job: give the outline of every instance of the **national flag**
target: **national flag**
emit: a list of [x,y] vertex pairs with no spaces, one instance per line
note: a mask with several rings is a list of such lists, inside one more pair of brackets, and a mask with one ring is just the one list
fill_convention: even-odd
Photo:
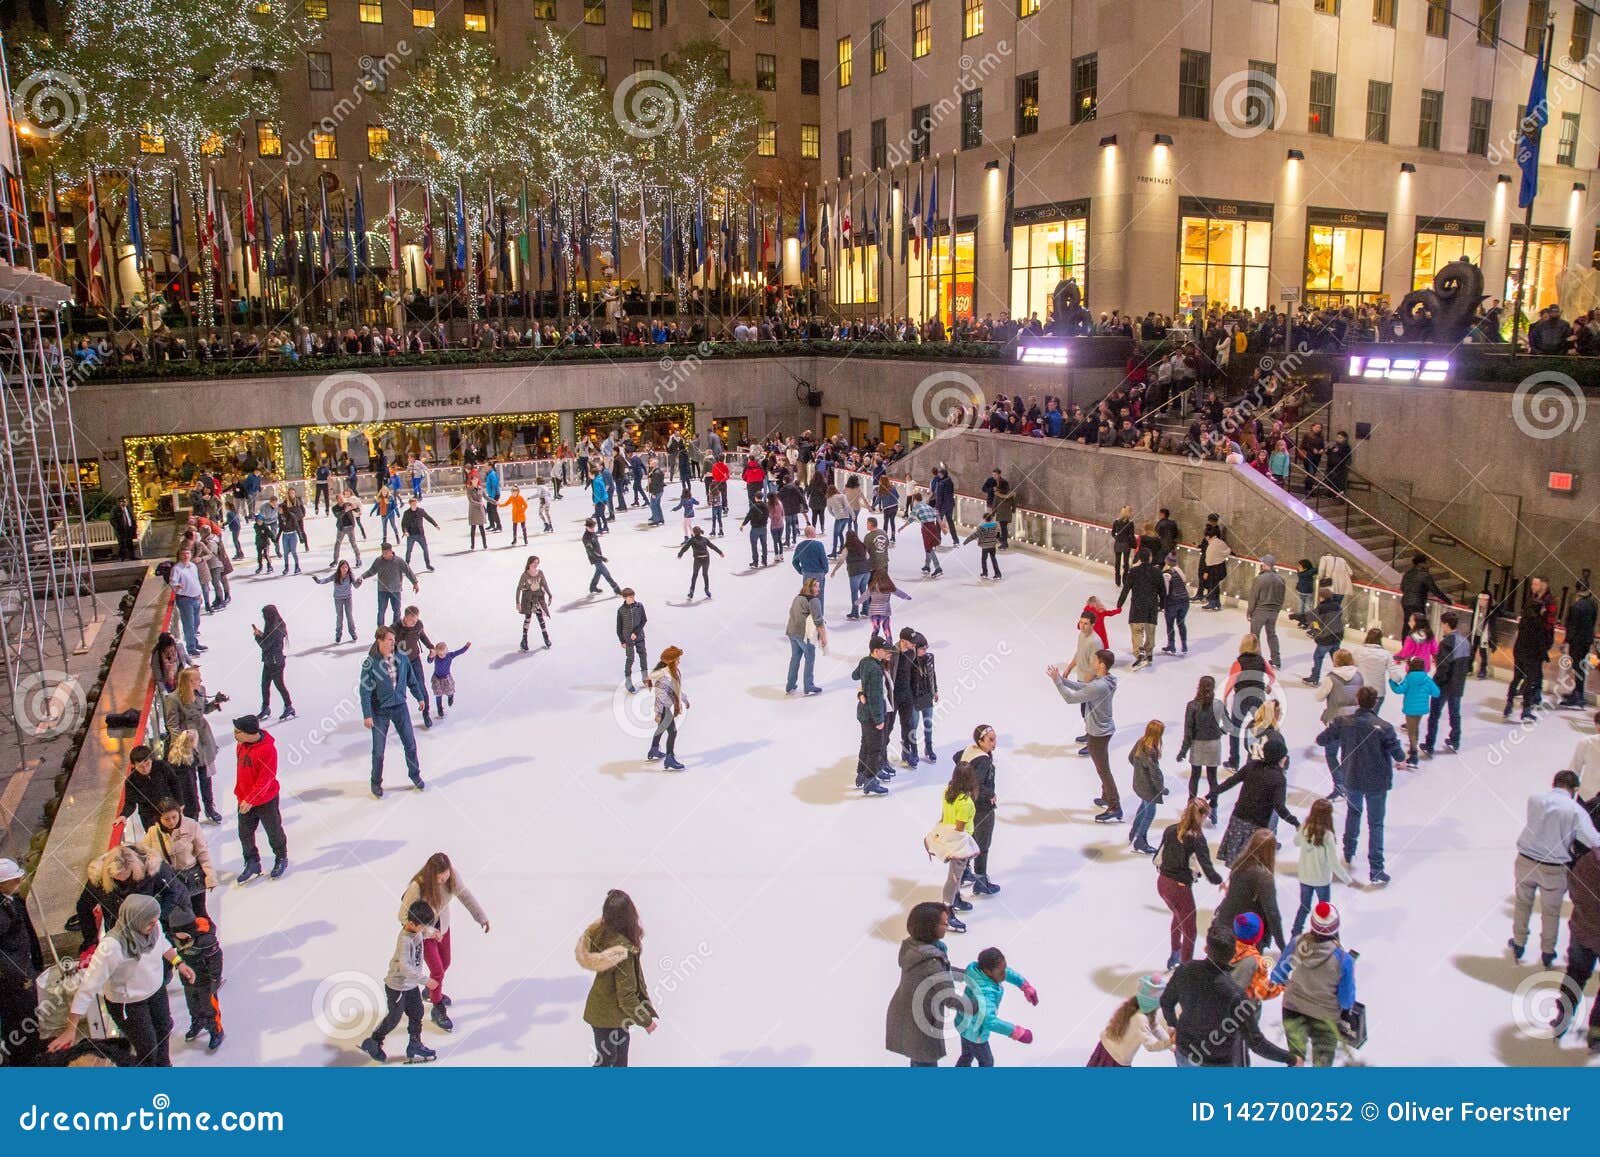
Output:
[[532,256],[530,250],[531,235],[527,181],[523,178],[521,184],[519,203],[519,232],[518,236],[519,282],[524,292],[527,291],[528,274],[532,267]]
[[937,221],[938,209],[939,166],[936,158],[930,184],[930,190],[923,227],[923,235],[932,250],[934,246],[935,226]]
[[647,222],[644,185],[641,180],[639,191],[639,218],[640,232],[638,250],[638,264],[641,278],[647,277],[648,242],[648,229]]
[[217,200],[214,178],[214,171],[208,171],[205,193],[205,220],[202,243],[202,248],[210,262],[214,273],[220,275],[222,262],[218,236],[218,225],[216,212]]
[[287,173],[283,179],[283,210],[285,269],[287,277],[292,281],[297,282],[299,273],[298,248],[294,233],[294,224],[292,198]]
[[674,280],[677,274],[676,251],[677,231],[674,197],[670,187],[663,208],[663,222],[661,252],[662,256],[661,260],[665,278],[670,282]]
[[923,210],[923,195],[924,165],[919,161],[918,183],[916,195],[911,216],[912,252],[920,261],[922,254],[923,226],[922,216]]
[[586,183],[581,190],[580,203],[581,256],[585,279],[586,292],[592,292],[592,239],[588,189]]
[[302,265],[308,282],[314,283],[316,279],[313,273],[315,267],[313,255],[313,222],[308,194],[302,194],[302,227],[301,245]]
[[367,218],[364,201],[364,190],[361,172],[358,167],[354,204],[355,256],[355,267],[362,273],[368,272],[371,264],[367,228]]
[[1011,146],[1007,169],[1004,206],[1003,247],[1007,253],[1011,250],[1013,235],[1015,208],[1015,142]]
[[128,237],[129,241],[134,247],[136,259],[136,269],[142,274],[146,267],[145,258],[145,240],[142,213],[137,193],[136,179],[130,174],[128,185],[126,212]]
[[1547,38],[1541,29],[1541,42],[1530,87],[1529,95],[1519,130],[1516,158],[1521,174],[1518,204],[1519,208],[1527,208],[1533,204],[1537,194],[1539,154],[1543,128],[1549,119],[1547,95],[1549,66],[1545,44]]
[[512,276],[509,236],[505,202],[496,205],[497,215],[497,240],[496,259],[501,281],[501,291],[509,291]]
[[854,246],[854,241],[851,217],[850,191],[847,185],[841,189],[842,199],[842,204],[840,224],[840,241],[841,247]]
[[326,182],[319,180],[321,211],[319,246],[319,274],[324,278],[331,277],[333,270],[333,249],[331,217],[328,206]]
[[808,186],[803,186],[802,196],[796,233],[796,237],[799,248],[799,261],[802,274],[809,270],[811,258],[810,251],[810,238],[807,215]]
[[545,263],[547,243],[545,221],[543,214],[535,214],[537,261],[537,275],[538,283],[542,288],[545,278]]
[[455,271],[464,272],[466,268],[468,247],[464,198],[464,189],[458,177],[455,210],[455,241],[453,263],[452,267]]
[[103,248],[99,218],[98,198],[94,173],[91,169],[87,183],[87,222],[89,266],[86,277],[90,303],[96,305],[104,305],[106,300],[104,288],[98,279],[102,270]]
[[425,180],[423,186],[424,196],[423,263],[427,271],[429,288],[431,292],[435,265],[434,236],[431,197],[431,183]]
[[277,276],[276,263],[273,251],[273,239],[270,215],[270,198],[263,197],[260,208],[260,233],[261,267],[265,277]]
[[342,207],[343,241],[345,252],[346,277],[353,286],[358,275],[357,247],[352,236],[351,208],[348,200],[343,200]]
[[183,239],[181,201],[177,177],[174,173],[170,183],[169,206],[169,215],[171,239],[171,250],[181,272],[186,267],[185,247]]
[[746,229],[745,264],[749,272],[758,273],[761,269],[761,256],[758,247],[760,243],[757,220],[758,216],[755,189],[752,185],[746,208]]
[[617,183],[613,178],[611,206],[611,240],[610,245],[613,270],[613,277],[620,279],[621,273],[621,249],[620,210]]
[[391,177],[389,192],[389,202],[386,223],[389,247],[389,265],[397,274],[401,272],[399,226],[397,200],[396,181]]
[[248,266],[251,271],[257,271],[260,265],[255,202],[253,186],[253,175],[247,166],[245,177],[242,209]]
[[697,193],[696,213],[694,223],[694,244],[696,260],[696,272],[703,275],[708,259],[708,239],[706,235],[706,224],[703,189],[699,189]]
[[819,268],[831,268],[831,262],[830,247],[831,243],[829,219],[829,207],[824,193],[819,189],[820,213],[820,218],[817,236],[817,260]]
[[235,250],[235,246],[225,190],[219,190],[217,196],[217,214],[220,224],[219,230],[221,247],[218,271],[217,293],[220,299],[227,303],[232,293],[231,275],[232,263],[231,259]]

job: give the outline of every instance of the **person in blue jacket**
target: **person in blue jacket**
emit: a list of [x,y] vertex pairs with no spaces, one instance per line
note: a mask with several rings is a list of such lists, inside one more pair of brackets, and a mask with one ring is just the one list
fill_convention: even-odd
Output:
[[498,504],[502,496],[501,489],[501,477],[496,464],[491,460],[483,477],[483,484],[487,507],[488,525],[490,530],[499,531],[503,528],[498,511]]
[[400,738],[410,780],[419,792],[424,789],[407,699],[408,691],[426,711],[427,699],[420,671],[403,652],[397,650],[395,635],[391,627],[380,626],[375,633],[373,646],[363,663],[359,683],[359,693],[364,726],[372,732],[371,790],[375,799],[383,796],[382,776],[387,736],[392,725]]
[[1419,732],[1423,719],[1429,716],[1432,702],[1441,695],[1441,689],[1426,671],[1425,662],[1420,656],[1409,659],[1407,672],[1401,680],[1389,679],[1389,687],[1402,697],[1402,709],[1408,744],[1406,760],[1399,766],[1413,770],[1417,769]]
[[998,948],[988,947],[965,970],[965,1000],[955,1019],[955,1026],[961,1038],[961,1053],[956,1067],[993,1067],[994,1061],[989,1039],[991,1033],[1000,1033],[1020,1043],[1029,1044],[1034,1040],[1031,1030],[1003,1020],[998,1015],[1005,982],[1018,987],[1031,1005],[1038,1004],[1037,990],[1022,976],[1008,967],[1003,953]]
[[794,549],[791,560],[794,570],[801,576],[802,582],[814,580],[818,583],[817,597],[819,606],[824,605],[825,584],[829,566],[827,550],[821,540],[817,526],[807,526],[804,532],[804,536]]
[[609,533],[608,505],[609,491],[609,473],[603,470],[597,470],[590,481],[591,498],[594,506],[596,529],[597,534]]

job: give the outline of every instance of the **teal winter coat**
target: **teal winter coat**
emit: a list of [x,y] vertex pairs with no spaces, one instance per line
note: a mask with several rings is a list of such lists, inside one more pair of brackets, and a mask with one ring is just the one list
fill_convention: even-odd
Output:
[[[1016,1026],[998,1017],[998,1011],[1003,994],[1003,986],[995,982],[974,962],[967,967],[964,974],[966,994],[965,1005],[972,1012],[958,1011],[955,1020],[956,1029],[961,1037],[975,1043],[986,1043],[992,1031],[1008,1037]],[[1008,967],[1005,976],[1005,982],[1020,988],[1027,983],[1024,977]]]
[[1394,692],[1403,696],[1402,713],[1407,716],[1425,716],[1429,714],[1431,701],[1442,693],[1435,682],[1425,671],[1409,671],[1401,681],[1390,680],[1389,685]]

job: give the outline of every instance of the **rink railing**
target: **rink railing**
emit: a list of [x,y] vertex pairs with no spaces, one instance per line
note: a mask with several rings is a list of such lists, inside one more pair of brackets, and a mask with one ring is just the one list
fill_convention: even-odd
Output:
[[[1018,505],[1010,532],[1011,541],[1048,554],[1114,568],[1114,541],[1109,525],[1054,514]],[[1399,592],[1390,588],[1354,582],[1345,603],[1347,637],[1359,640],[1371,627],[1379,627],[1390,639],[1401,635],[1403,616]],[[1266,567],[1259,559],[1237,554],[1230,557],[1220,593],[1224,601],[1243,606],[1256,579]],[[974,529],[988,507],[984,497],[958,493],[955,513],[958,526]],[[1180,542],[1176,552],[1197,602],[1200,549]],[[922,480],[890,476],[902,489],[902,517],[914,489],[929,492],[929,484]],[[1293,568],[1274,566],[1290,585],[1285,604],[1286,614],[1298,611]],[[835,474],[840,483],[854,474],[870,492],[871,476],[837,468]],[[1430,609],[1436,631],[1443,604],[1433,604]],[[1457,607],[1469,623],[1471,608]]]

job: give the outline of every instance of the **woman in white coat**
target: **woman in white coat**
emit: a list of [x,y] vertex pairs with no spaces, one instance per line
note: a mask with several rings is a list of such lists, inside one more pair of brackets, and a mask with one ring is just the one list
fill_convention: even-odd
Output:
[[404,923],[413,904],[419,900],[426,902],[435,913],[434,934],[425,939],[423,945],[424,961],[436,986],[424,992],[433,1005],[432,1019],[442,1030],[453,1031],[453,1022],[446,1010],[452,1002],[444,989],[444,978],[451,962],[451,900],[459,900],[486,934],[490,931],[490,922],[485,912],[456,870],[446,853],[433,853],[407,886],[400,903],[399,918]]

